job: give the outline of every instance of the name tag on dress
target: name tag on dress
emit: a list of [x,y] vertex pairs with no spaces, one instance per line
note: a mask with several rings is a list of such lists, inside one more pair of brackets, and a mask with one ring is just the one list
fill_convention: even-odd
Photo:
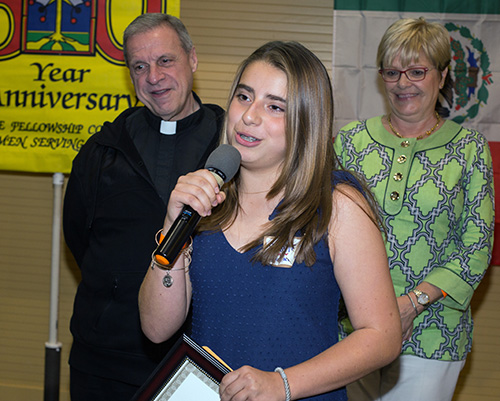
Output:
[[[276,267],[291,268],[294,263],[296,255],[296,251],[301,240],[301,237],[294,237],[293,242],[293,246],[291,247],[283,248],[280,255],[272,265]],[[274,240],[274,237],[266,236],[264,239],[264,247],[270,243]]]

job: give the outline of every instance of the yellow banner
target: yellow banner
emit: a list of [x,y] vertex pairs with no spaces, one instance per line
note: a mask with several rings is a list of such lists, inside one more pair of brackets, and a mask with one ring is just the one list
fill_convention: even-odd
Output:
[[57,172],[68,173],[71,169],[71,162],[87,139],[99,130],[103,122],[114,120],[121,111],[139,104],[123,60],[122,34],[125,28],[136,16],[148,12],[163,12],[179,17],[180,0],[0,0],[0,170],[51,173]]

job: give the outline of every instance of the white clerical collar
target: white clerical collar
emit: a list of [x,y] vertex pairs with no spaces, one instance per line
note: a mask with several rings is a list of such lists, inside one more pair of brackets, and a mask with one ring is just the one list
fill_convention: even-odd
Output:
[[160,132],[163,134],[168,135],[172,135],[176,134],[176,129],[177,121],[166,121],[162,120],[161,123],[160,128]]

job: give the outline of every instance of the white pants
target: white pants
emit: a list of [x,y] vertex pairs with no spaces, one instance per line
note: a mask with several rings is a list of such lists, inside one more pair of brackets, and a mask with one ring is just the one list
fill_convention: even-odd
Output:
[[461,361],[440,361],[421,358],[410,355],[403,355],[385,367],[374,372],[347,386],[348,401],[451,401],[460,372],[465,364],[465,360]]

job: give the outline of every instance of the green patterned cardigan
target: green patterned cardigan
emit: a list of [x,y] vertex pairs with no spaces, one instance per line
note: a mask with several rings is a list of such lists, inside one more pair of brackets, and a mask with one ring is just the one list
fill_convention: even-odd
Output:
[[379,116],[363,121],[355,121],[342,128],[335,139],[335,150],[344,167],[363,175],[375,195],[387,233],[386,249],[396,296],[406,294],[423,281],[433,284],[449,294],[443,299],[434,303],[414,320],[414,328],[410,341],[404,342],[402,353],[430,359],[453,361],[465,359],[471,348],[473,325],[470,308],[470,301],[490,262],[493,239],[494,217],[494,192],[491,156],[486,139],[477,131],[466,129],[449,120],[435,133],[423,140],[398,138],[386,131]]

